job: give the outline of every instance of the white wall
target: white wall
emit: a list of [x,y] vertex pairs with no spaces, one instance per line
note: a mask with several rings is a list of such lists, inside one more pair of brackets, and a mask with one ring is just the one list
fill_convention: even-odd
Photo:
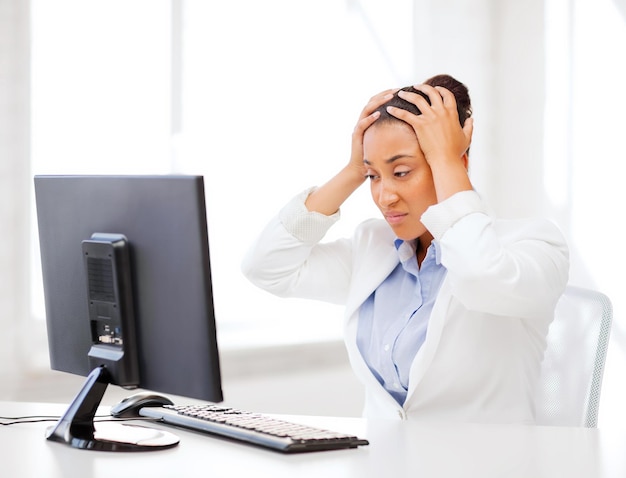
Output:
[[417,79],[438,72],[452,74],[468,85],[474,108],[475,126],[470,161],[471,176],[475,186],[489,200],[497,215],[508,217],[544,214],[543,193],[542,154],[544,83],[544,49],[543,0],[531,0],[522,2],[490,0],[415,0],[415,66]]

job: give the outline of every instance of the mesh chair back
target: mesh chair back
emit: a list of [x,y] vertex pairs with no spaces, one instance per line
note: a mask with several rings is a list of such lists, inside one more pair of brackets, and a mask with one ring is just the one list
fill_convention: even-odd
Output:
[[542,365],[540,386],[536,402],[537,424],[544,425],[596,427],[604,367],[612,321],[612,306],[608,297],[599,292],[572,286],[568,286],[557,306],[554,320],[550,327],[547,339],[547,347]]

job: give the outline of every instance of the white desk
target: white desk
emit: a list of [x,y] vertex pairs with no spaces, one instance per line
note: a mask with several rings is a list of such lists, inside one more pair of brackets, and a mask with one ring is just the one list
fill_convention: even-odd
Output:
[[[356,434],[369,439],[370,445],[356,449],[293,455],[286,455],[168,427],[182,439],[177,447],[163,451],[128,453],[115,453],[80,450],[46,440],[43,435],[49,423],[20,424],[0,427],[1,477],[90,478],[192,477],[215,478],[243,476],[290,478],[408,477],[467,478],[477,477],[534,478],[542,477],[593,478],[611,477],[622,478],[626,477],[626,423],[614,430],[543,427],[466,425],[384,421],[369,421],[351,418],[287,417],[292,420]],[[0,402],[0,415],[7,416],[52,414],[59,415],[66,406],[9,402]]]

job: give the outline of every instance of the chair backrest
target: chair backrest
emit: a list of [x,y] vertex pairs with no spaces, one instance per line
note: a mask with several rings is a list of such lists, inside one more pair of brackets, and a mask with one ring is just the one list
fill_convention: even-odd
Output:
[[547,338],[547,346],[542,364],[540,385],[536,399],[537,425],[547,425],[597,427],[597,422],[601,388],[605,362],[612,322],[612,305],[608,297],[599,292],[569,285],[557,305],[554,321],[550,326]]

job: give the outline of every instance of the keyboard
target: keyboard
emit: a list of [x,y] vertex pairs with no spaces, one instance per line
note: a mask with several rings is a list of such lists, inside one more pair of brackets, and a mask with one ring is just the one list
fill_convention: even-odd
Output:
[[211,404],[204,405],[166,405],[162,407],[142,407],[139,412],[141,416],[152,418],[161,422],[231,439],[284,453],[296,453],[353,448],[370,444],[367,440],[350,435],[305,425],[294,423],[262,414]]

